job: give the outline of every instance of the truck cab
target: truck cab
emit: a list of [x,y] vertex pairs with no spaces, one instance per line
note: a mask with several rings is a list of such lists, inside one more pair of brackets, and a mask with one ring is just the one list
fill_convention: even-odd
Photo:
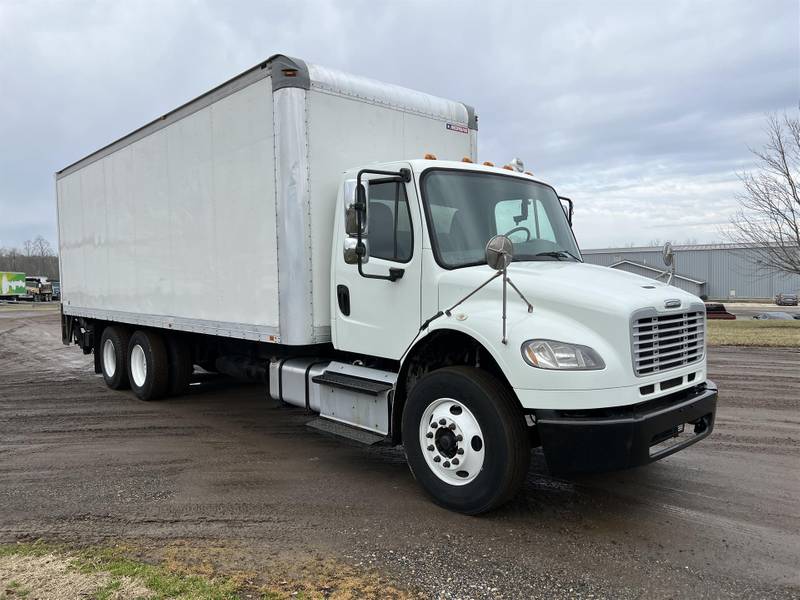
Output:
[[[496,481],[466,492],[492,469],[503,482],[515,479],[510,463],[525,459],[530,442],[542,445],[550,469],[559,472],[610,470],[651,463],[708,436],[713,427],[717,390],[706,376],[705,306],[700,299],[676,287],[635,275],[584,263],[571,226],[571,207],[551,186],[511,167],[501,168],[464,161],[414,160],[373,165],[345,173],[340,187],[331,255],[331,320],[333,344],[337,351],[380,357],[399,372],[392,411],[392,431],[398,432],[416,477],[437,498],[450,498],[452,507],[477,513],[506,492]],[[501,277],[485,260],[487,243],[497,235],[510,240],[512,251]]]

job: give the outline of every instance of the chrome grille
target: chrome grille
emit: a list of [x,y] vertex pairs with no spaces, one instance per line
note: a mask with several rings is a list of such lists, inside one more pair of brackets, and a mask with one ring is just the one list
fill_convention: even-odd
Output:
[[634,371],[637,376],[651,375],[697,362],[703,357],[705,328],[705,312],[700,310],[664,315],[652,314],[634,319],[632,323],[632,350]]

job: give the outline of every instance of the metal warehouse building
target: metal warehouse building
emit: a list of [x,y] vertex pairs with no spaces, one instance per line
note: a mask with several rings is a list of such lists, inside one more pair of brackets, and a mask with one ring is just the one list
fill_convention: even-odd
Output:
[[[749,246],[732,244],[674,246],[676,271],[674,285],[700,296],[706,296],[710,299],[771,299],[778,293],[800,293],[800,276],[774,274],[756,264],[756,252]],[[662,262],[662,247],[632,247],[618,248],[581,250],[586,262],[622,270],[657,279],[667,269]]]

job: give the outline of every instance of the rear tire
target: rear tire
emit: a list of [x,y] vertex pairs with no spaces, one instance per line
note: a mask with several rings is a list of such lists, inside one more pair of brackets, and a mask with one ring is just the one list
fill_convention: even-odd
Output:
[[518,492],[528,471],[530,460],[530,447],[523,416],[510,392],[493,376],[476,368],[459,366],[436,370],[423,377],[412,389],[403,411],[402,434],[407,461],[416,479],[435,502],[449,509],[471,515],[479,514],[496,508],[508,501]]
[[128,359],[127,363],[130,386],[138,398],[147,401],[160,399],[167,393],[169,379],[169,372],[166,348],[162,337],[153,331],[138,330],[131,336],[128,348]]
[[188,390],[193,371],[193,365],[191,349],[185,338],[179,334],[173,334],[166,337],[166,347],[169,369],[168,395],[173,396],[179,396],[185,394]]
[[127,363],[130,334],[126,328],[114,325],[104,328],[98,350],[100,358],[101,373],[108,387],[115,390],[127,389],[129,385]]

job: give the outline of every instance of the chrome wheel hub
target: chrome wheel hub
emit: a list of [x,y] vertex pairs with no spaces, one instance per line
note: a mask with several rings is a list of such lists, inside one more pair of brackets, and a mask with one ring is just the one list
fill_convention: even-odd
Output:
[[134,346],[131,352],[130,361],[130,368],[133,381],[137,387],[142,387],[146,381],[147,371],[147,362],[143,348],[138,344]]
[[420,421],[419,432],[419,440],[427,465],[438,478],[451,485],[464,485],[475,479],[483,467],[485,452],[483,436],[479,423],[472,413],[459,401],[449,398],[440,398],[431,403],[424,412]]
[[108,377],[113,377],[116,371],[116,353],[113,341],[108,339],[104,342],[102,351],[103,365],[103,369]]

